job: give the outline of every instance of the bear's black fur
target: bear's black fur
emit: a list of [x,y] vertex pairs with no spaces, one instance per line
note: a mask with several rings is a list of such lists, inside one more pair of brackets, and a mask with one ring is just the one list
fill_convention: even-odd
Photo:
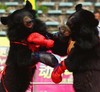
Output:
[[[36,65],[40,58],[35,58],[35,55],[38,55],[36,54],[34,54],[29,46],[30,43],[28,43],[27,39],[29,36],[31,34],[35,32],[39,33],[46,37],[48,39],[50,38],[54,40],[55,41],[54,46],[53,48],[50,48],[53,52],[62,56],[67,54],[67,48],[69,40],[70,37],[64,37],[65,41],[62,40],[64,39],[60,39],[59,36],[57,36],[55,37],[54,35],[47,32],[47,28],[44,22],[43,22],[37,18],[37,14],[35,10],[32,10],[32,6],[30,2],[27,0],[26,5],[21,9],[15,11],[11,14],[6,17],[1,17],[1,23],[8,26],[7,35],[10,43],[10,47],[8,55],[6,62],[6,66],[5,70],[1,79],[0,88],[0,92],[5,92],[6,88],[8,91],[9,92],[25,92],[27,89],[29,85],[31,80],[32,80],[34,73],[36,69]],[[57,60],[53,54],[42,52],[44,53],[40,52],[38,53],[43,55],[40,55],[44,63],[48,65],[54,66],[54,65],[59,62]],[[49,49],[47,48],[42,46],[42,47],[39,48],[39,51],[46,51]],[[58,34],[60,34],[59,31]]]
[[[21,9],[17,10],[11,14],[6,17],[1,17],[1,20],[2,24],[7,25],[8,28],[7,33],[8,38],[10,42],[10,47],[8,55],[6,62],[6,66],[7,65],[4,72],[6,73],[4,74],[3,72],[3,75],[1,79],[0,88],[0,92],[5,92],[6,88],[8,91],[9,92],[25,92],[28,87],[31,80],[34,74],[36,68],[35,65],[37,62],[36,60],[36,62],[32,60],[31,55],[32,51],[31,50],[28,46],[27,38],[31,33],[35,32],[39,32],[41,34],[46,35],[46,26],[41,20],[37,19],[37,14],[35,10],[32,10],[32,6],[28,0],[27,0],[26,5]],[[28,23],[26,27],[25,24],[25,23]]]
[[93,13],[87,10],[83,9],[81,4],[80,4],[76,6],[76,12],[69,17],[67,23],[66,23],[69,27],[71,31],[71,37],[73,41],[75,41],[74,47],[72,49],[68,57],[68,58],[65,59],[65,63],[68,70],[72,72],[73,72],[73,84],[75,91],[76,92],[100,92],[100,42],[98,34],[98,32],[97,28],[98,22],[95,18]]

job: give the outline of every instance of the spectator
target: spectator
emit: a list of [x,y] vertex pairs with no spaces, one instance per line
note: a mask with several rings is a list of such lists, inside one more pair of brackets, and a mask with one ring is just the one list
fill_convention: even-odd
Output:
[[97,27],[99,31],[99,38],[100,36],[100,11],[95,11],[94,13],[95,17],[99,22],[98,26]]

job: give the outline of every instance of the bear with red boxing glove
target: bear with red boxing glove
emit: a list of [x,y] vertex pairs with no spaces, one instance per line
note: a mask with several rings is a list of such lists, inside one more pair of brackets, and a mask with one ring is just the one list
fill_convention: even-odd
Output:
[[[3,17],[5,16],[0,17],[1,23],[7,27],[7,35],[10,44],[9,51],[7,58],[5,62],[6,66],[2,72],[2,75],[0,81],[0,92],[26,92],[29,87],[30,83],[32,80],[35,73],[36,68],[36,64],[39,62],[46,64],[52,67],[56,66],[58,63],[58,62],[54,55],[46,51],[53,46],[54,42],[53,40],[47,39],[46,38],[46,31],[47,31],[45,23],[41,21],[41,20],[37,18],[37,11],[33,10],[32,7],[31,3],[27,0],[26,1],[25,7],[24,5],[23,8],[17,10],[7,16]],[[43,52],[44,51],[46,52]]]
[[75,92],[100,92],[100,41],[98,33],[98,29],[96,28],[98,24],[98,22],[95,18],[94,14],[90,11],[83,9],[81,4],[79,4],[75,7],[76,11],[68,18],[66,25],[70,28],[71,33],[70,35],[72,40],[75,41],[74,45],[69,54],[67,58],[55,67],[52,73],[51,77],[53,81],[53,82],[57,83],[61,82],[62,78],[61,75],[66,69],[71,72],[72,72],[73,76],[73,87]]

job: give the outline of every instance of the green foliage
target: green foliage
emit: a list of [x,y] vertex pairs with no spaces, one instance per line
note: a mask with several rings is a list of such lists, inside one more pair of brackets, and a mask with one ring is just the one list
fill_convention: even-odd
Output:
[[7,6],[1,3],[0,4],[0,9],[7,9]]
[[48,9],[46,6],[41,5],[41,6],[38,7],[38,10],[42,10],[44,12],[42,13],[47,13]]

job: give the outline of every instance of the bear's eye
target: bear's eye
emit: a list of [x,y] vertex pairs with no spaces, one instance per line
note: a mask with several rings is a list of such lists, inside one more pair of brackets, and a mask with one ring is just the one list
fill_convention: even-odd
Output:
[[24,24],[29,24],[34,22],[34,19],[30,18],[29,16],[25,16],[23,19]]
[[34,19],[30,19],[32,20],[26,21],[26,24],[29,24],[34,22]]
[[28,28],[32,28],[34,24],[34,19],[30,18],[29,16],[25,16],[23,19],[24,26],[26,26]]

